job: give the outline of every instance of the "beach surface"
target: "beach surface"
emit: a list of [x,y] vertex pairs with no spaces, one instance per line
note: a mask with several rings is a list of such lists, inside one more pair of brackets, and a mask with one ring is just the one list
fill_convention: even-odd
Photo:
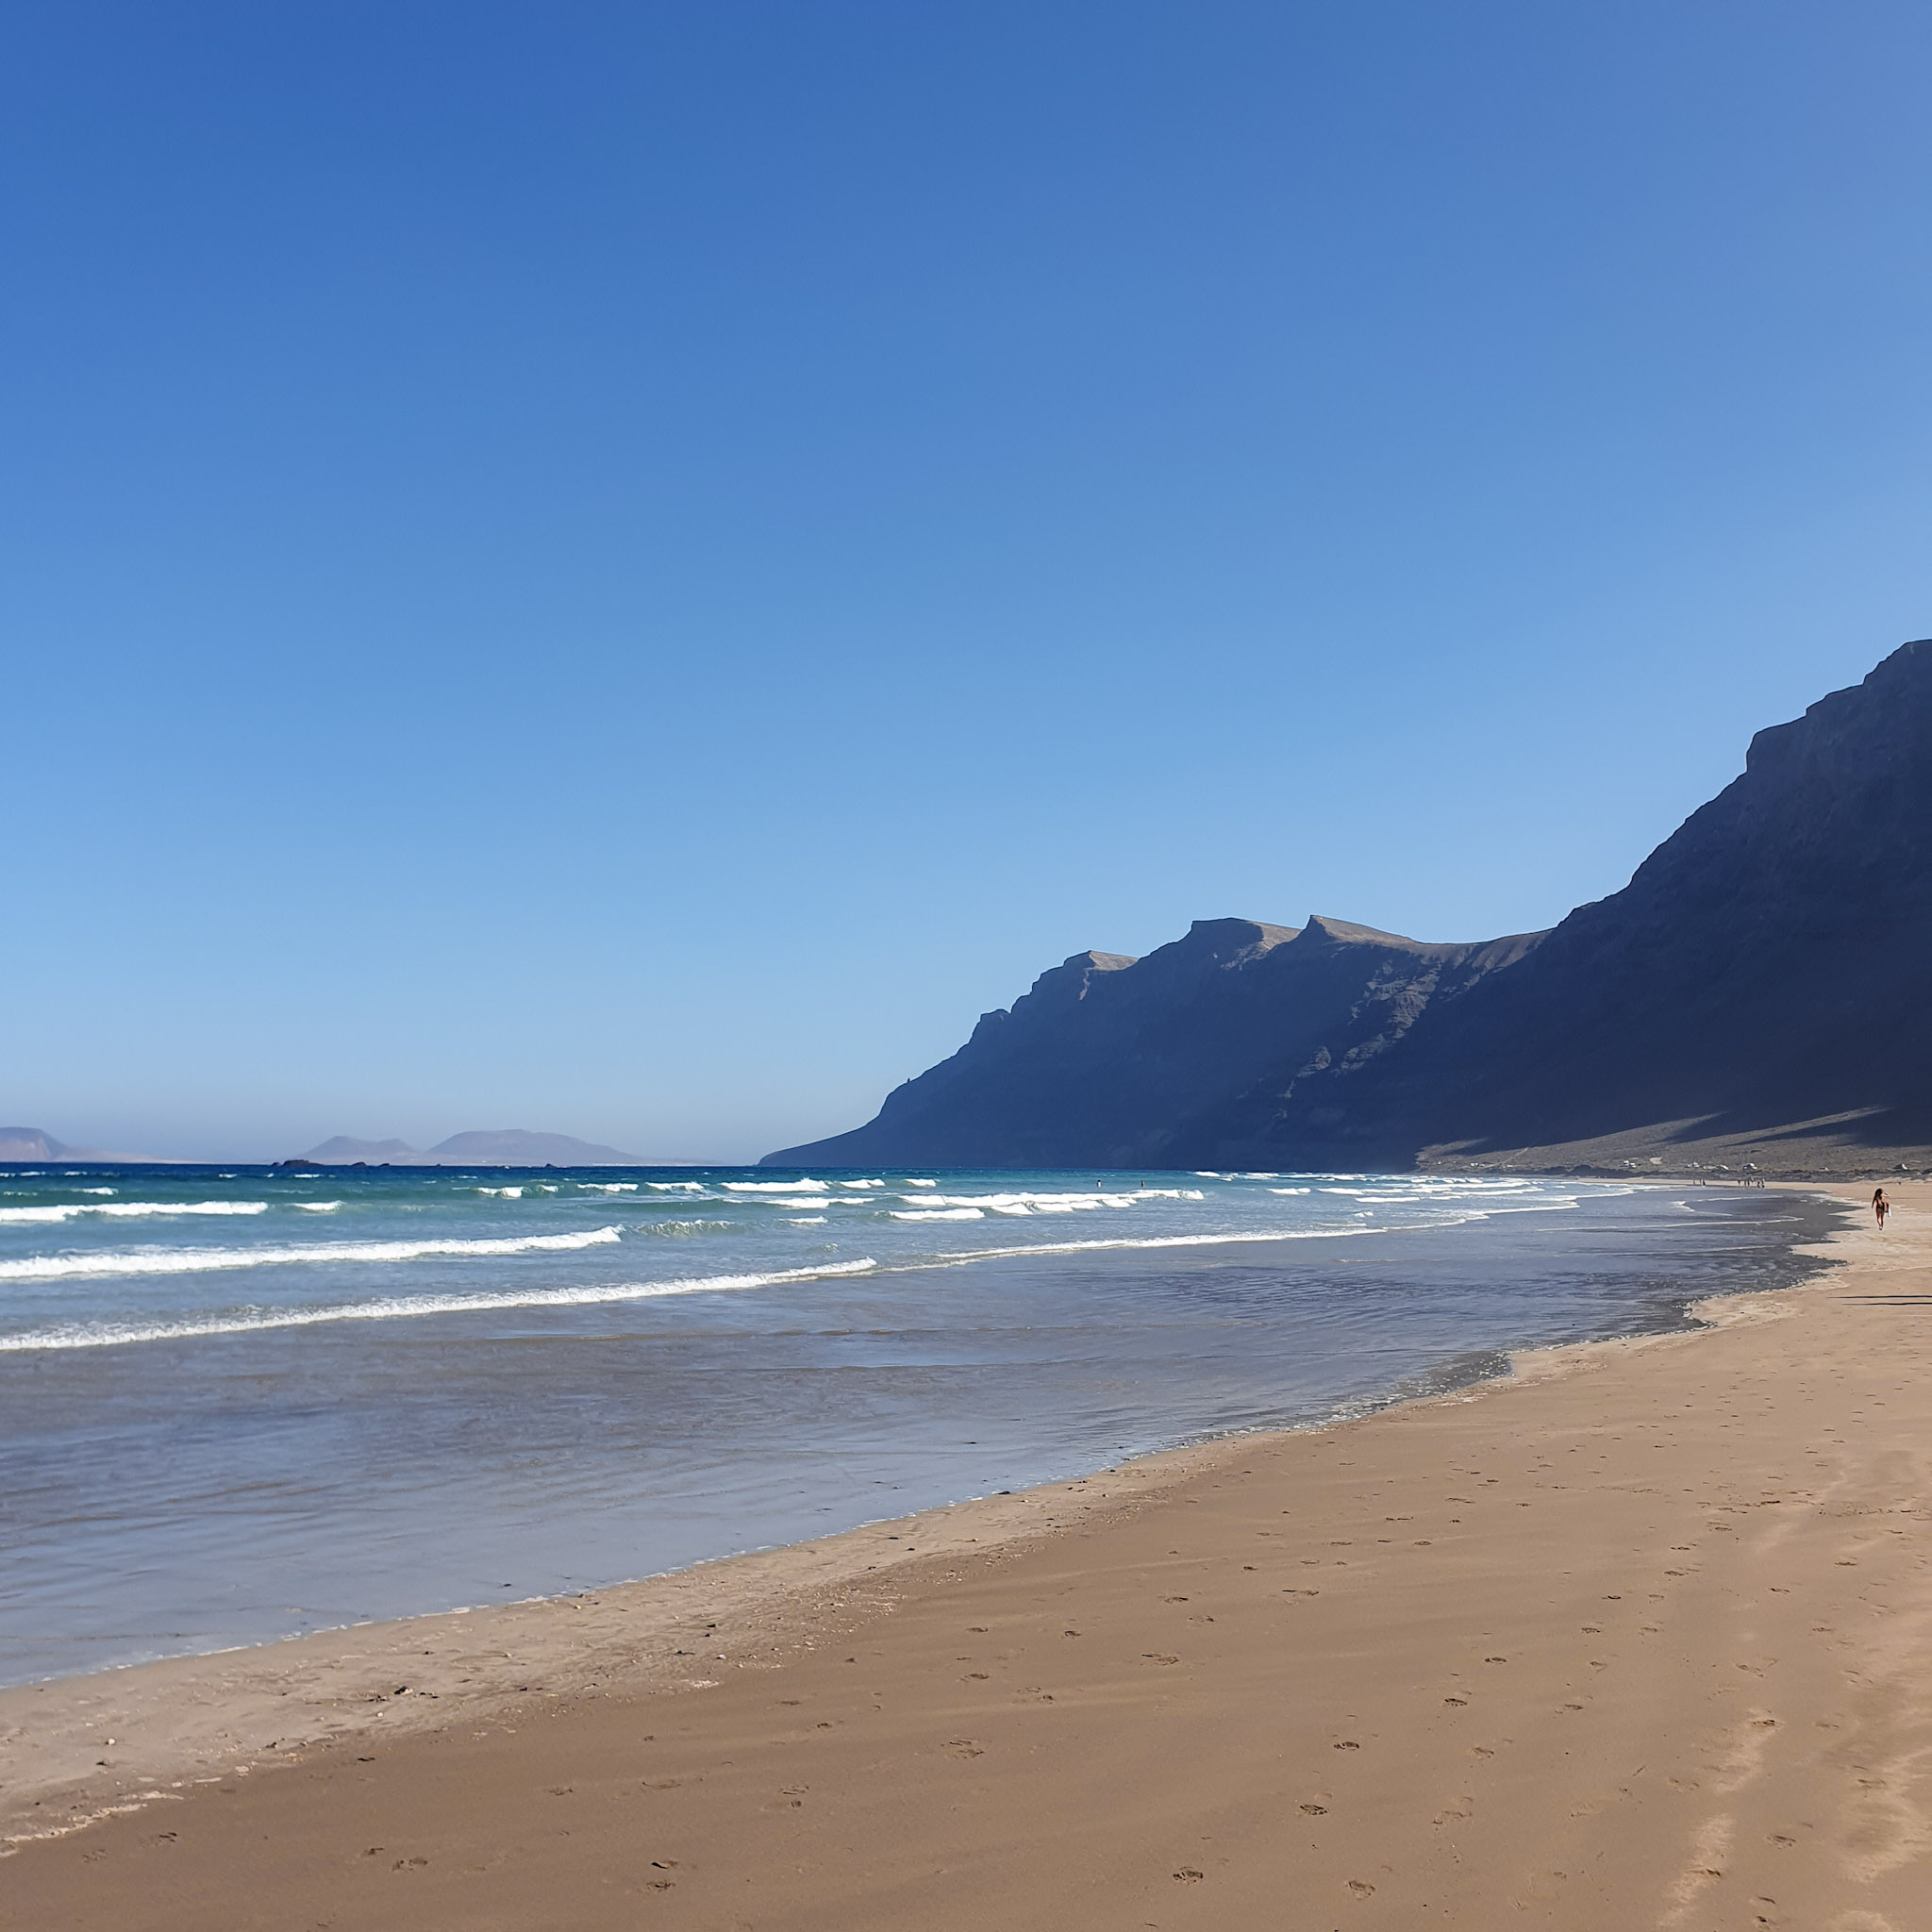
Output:
[[578,1598],[404,1622],[0,1693],[1,1927],[1807,1927],[1808,1932],[1908,1932],[1932,1921],[1932,1187],[1900,1183],[1886,1234],[1862,1218],[1831,1245],[1844,1264],[1806,1288],[1707,1304],[1705,1329],[1521,1357],[1511,1377],[1324,1430],[1243,1437],[1054,1486]]

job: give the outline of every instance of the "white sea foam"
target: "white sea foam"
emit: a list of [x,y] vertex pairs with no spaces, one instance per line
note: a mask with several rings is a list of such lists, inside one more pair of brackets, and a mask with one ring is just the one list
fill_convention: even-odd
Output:
[[197,1249],[148,1248],[0,1260],[0,1281],[197,1273],[291,1264],[397,1262],[430,1257],[504,1256],[522,1253],[580,1249],[618,1241],[622,1231],[612,1226],[584,1232],[496,1239],[455,1239]]
[[882,1179],[843,1180],[839,1183],[841,1187],[853,1190],[875,1190],[884,1188],[886,1184]]
[[92,1202],[27,1208],[0,1208],[0,1223],[58,1223],[85,1214],[123,1218],[184,1215],[251,1216],[267,1211],[268,1202],[205,1202],[196,1204]]
[[811,1226],[826,1224],[826,1217],[823,1215],[793,1219],[788,1224],[794,1226]]
[[231,1215],[251,1216],[266,1212],[270,1203],[259,1201],[208,1201],[195,1204],[162,1203],[106,1203],[91,1207],[84,1211],[116,1217],[189,1214],[199,1215]]
[[795,1193],[814,1191],[828,1191],[828,1183],[807,1177],[795,1181],[778,1182],[725,1182],[721,1185],[731,1192],[757,1194],[778,1193]]
[[1300,1196],[1308,1194],[1313,1191],[1307,1187],[1275,1187],[1269,1190],[1271,1194],[1285,1196]]
[[703,1195],[709,1191],[706,1183],[694,1181],[675,1181],[671,1182],[652,1182],[645,1184],[657,1191],[680,1191]]
[[[922,1265],[950,1265],[989,1259],[1122,1250],[1153,1250],[1315,1240],[1349,1239],[1391,1230],[1357,1226],[1283,1230],[1228,1230],[1204,1234],[1138,1238],[1100,1238],[1085,1241],[1029,1243],[991,1249],[967,1250],[925,1260]],[[1427,1221],[1407,1224],[1406,1228],[1424,1229],[1445,1228],[1489,1218],[1491,1212],[1514,1210],[1473,1209]],[[1560,1207],[1574,1203],[1555,1202],[1546,1205]]]
[[475,1189],[479,1194],[512,1199],[520,1199],[525,1190],[521,1186],[490,1187],[482,1186]]
[[575,1184],[582,1191],[613,1193],[639,1191],[639,1183],[595,1183],[578,1182]]
[[175,1323],[66,1324],[0,1338],[0,1352],[102,1347],[362,1321],[380,1321],[531,1307],[599,1306],[692,1293],[738,1291],[866,1274],[878,1265],[868,1257],[770,1273],[689,1278],[649,1283],[601,1284],[495,1292],[385,1297],[359,1302],[283,1309],[251,1309]]
[[1139,1195],[1095,1191],[1091,1193],[1059,1191],[1041,1192],[1016,1191],[959,1195],[931,1194],[900,1196],[903,1201],[927,1208],[981,1208],[1008,1213],[1061,1213],[1133,1207]]
[[966,1207],[926,1210],[913,1210],[902,1209],[891,1210],[892,1219],[908,1222],[933,1222],[975,1221],[985,1218],[982,1209],[976,1207]]
[[306,1211],[321,1213],[336,1211],[344,1204],[340,1200],[318,1202],[300,1202],[293,1205]]
[[920,1188],[936,1188],[939,1184],[937,1180],[924,1178],[910,1178],[904,1185]]

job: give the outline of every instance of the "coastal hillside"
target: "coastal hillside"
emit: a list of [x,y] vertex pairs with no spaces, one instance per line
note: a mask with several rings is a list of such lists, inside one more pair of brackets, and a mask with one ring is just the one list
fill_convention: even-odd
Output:
[[1932,1138],[1932,1018],[1924,994],[1932,978],[1932,640],[1898,649],[1861,681],[1753,738],[1742,774],[1646,859],[1622,892],[1576,909],[1508,976],[1416,1028],[1401,1058],[1355,1077],[1317,1069],[1276,1096],[1259,1094],[1218,1123],[1222,1142],[1312,1152],[1357,1146],[1444,1163],[1755,1162],[1763,1169],[1925,1165]]
[[1932,641],[1904,645],[1864,679],[1752,740],[1743,774],[1652,854],[1621,892],[1578,908],[1551,932],[1470,945],[1429,945],[1322,918],[1298,930],[1233,920],[1208,922],[1141,960],[1085,953],[1044,975],[1010,1011],[986,1015],[959,1053],[893,1092],[868,1126],[768,1157],[769,1163],[1261,1167],[1572,1165],[1725,1166],[1840,1171],[1932,1160],[1932,1018],[1921,997],[1932,968]]
[[771,1164],[904,1162],[1001,1167],[1159,1167],[1195,1163],[1195,1151],[1224,1131],[1218,1123],[1258,1085],[1286,1091],[1303,1066],[1364,1065],[1394,1048],[1433,1005],[1452,1005],[1485,977],[1513,964],[1540,942],[1536,934],[1474,944],[1428,944],[1316,915],[1299,929],[1234,918],[1197,922],[1185,937],[1141,958],[1084,952],[1043,974],[1011,1010],[984,1014],[964,1048],[893,1092],[873,1123],[849,1134],[768,1157]]

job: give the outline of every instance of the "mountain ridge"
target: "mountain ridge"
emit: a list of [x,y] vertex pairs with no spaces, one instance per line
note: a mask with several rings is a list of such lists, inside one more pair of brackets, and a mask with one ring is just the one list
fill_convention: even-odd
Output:
[[1620,891],[1578,908],[1547,933],[1441,946],[1318,915],[1297,929],[1250,921],[1208,921],[1144,958],[1076,953],[1007,1009],[984,1016],[961,1050],[894,1091],[864,1127],[766,1156],[766,1164],[1148,1165],[1214,1168],[1746,1165],[1844,1171],[1932,1162],[1932,1019],[1918,996],[1932,971],[1932,643],[1918,640],[1892,652],[1864,679],[1752,738],[1742,773],[1657,847]]

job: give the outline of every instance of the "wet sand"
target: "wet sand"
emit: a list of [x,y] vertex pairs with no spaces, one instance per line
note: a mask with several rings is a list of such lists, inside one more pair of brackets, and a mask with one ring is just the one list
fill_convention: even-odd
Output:
[[0,1927],[1807,1927],[1808,1932],[1907,1932],[1932,1923],[1932,1186],[1899,1185],[1900,1216],[1883,1238],[1862,1222],[1833,1247],[1849,1265],[1804,1290],[1709,1304],[1706,1331],[1524,1357],[1514,1378],[1321,1432],[1247,1438],[1069,1484],[588,1598],[381,1626],[0,1695],[6,1828],[30,1838],[0,1865]]

